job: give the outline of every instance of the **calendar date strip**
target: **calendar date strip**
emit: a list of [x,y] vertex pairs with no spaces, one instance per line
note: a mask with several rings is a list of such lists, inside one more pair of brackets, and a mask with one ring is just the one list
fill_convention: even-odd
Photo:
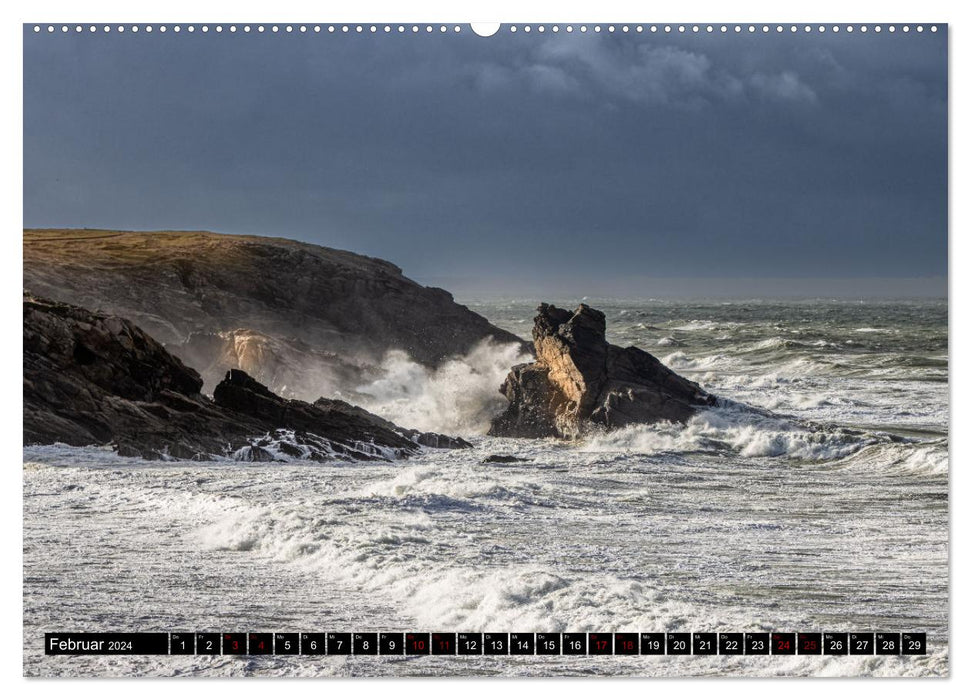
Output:
[[603,655],[626,656],[665,655],[777,656],[786,655],[884,655],[905,656],[926,654],[926,633],[850,632],[843,633],[761,632],[714,633],[710,632],[524,633],[396,632],[333,632],[311,633],[262,632],[214,633],[155,632],[147,633],[45,633],[45,655],[166,655],[257,656],[261,655],[332,656],[582,656]]

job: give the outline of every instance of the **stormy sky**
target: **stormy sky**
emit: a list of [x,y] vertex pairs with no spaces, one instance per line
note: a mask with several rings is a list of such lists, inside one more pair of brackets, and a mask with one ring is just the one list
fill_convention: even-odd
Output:
[[100,33],[36,34],[24,28],[24,226],[197,230],[287,236],[392,260],[412,278],[465,295],[539,293],[658,295],[899,295],[947,293],[947,31],[917,33],[567,34],[410,34]]

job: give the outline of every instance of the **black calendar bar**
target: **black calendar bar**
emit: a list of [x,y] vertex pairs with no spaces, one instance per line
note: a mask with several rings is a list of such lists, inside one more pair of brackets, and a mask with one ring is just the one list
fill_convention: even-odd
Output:
[[748,656],[823,655],[927,655],[926,633],[866,632],[732,632],[724,633],[702,632],[545,633],[507,632],[335,632],[313,633],[260,632],[87,633],[45,633],[45,655],[162,655],[247,656],[272,655],[408,656],[438,655],[453,656],[690,655]]
[[45,654],[50,655],[169,655],[169,633],[46,633],[45,638]]

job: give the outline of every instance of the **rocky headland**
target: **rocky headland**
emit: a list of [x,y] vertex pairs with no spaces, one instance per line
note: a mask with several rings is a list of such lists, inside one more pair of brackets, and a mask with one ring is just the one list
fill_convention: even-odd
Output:
[[23,230],[24,287],[38,296],[129,319],[185,363],[198,369],[208,394],[230,369],[243,369],[278,395],[310,401],[321,395],[354,396],[347,390],[381,377],[380,362],[389,349],[404,351],[417,363],[433,369],[451,357],[464,354],[486,339],[526,346],[518,337],[492,325],[483,317],[456,303],[447,291],[414,283],[393,263],[348,252],[285,239],[185,231],[134,232],[85,230]]
[[313,403],[282,398],[241,370],[227,371],[210,398],[202,394],[202,377],[130,320],[23,294],[23,389],[24,393],[23,436],[25,444],[111,445],[122,455],[158,459],[208,459],[227,456],[245,462],[295,458],[322,461],[339,459],[386,460],[417,455],[423,447],[458,448],[471,446],[458,438],[406,429],[342,401],[320,399]]
[[576,438],[592,425],[610,429],[662,421],[684,422],[703,407],[715,405],[716,399],[696,384],[671,371],[652,355],[635,347],[623,348],[607,343],[605,315],[581,303],[573,312],[542,303],[534,320],[533,334],[536,362],[515,366],[499,390],[510,400],[507,409],[493,421],[489,435],[503,437],[543,438],[547,437]]

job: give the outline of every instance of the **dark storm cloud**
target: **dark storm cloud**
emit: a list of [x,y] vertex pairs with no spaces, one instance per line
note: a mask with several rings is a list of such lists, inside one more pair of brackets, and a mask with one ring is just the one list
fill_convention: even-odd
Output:
[[620,280],[633,297],[639,280],[662,278],[880,278],[887,294],[895,292],[893,279],[944,276],[947,256],[947,83],[945,34],[649,35],[420,35],[95,34],[40,36],[25,32],[25,225],[133,228],[190,228],[287,236],[388,258],[420,280],[475,280],[504,289],[570,280]]

